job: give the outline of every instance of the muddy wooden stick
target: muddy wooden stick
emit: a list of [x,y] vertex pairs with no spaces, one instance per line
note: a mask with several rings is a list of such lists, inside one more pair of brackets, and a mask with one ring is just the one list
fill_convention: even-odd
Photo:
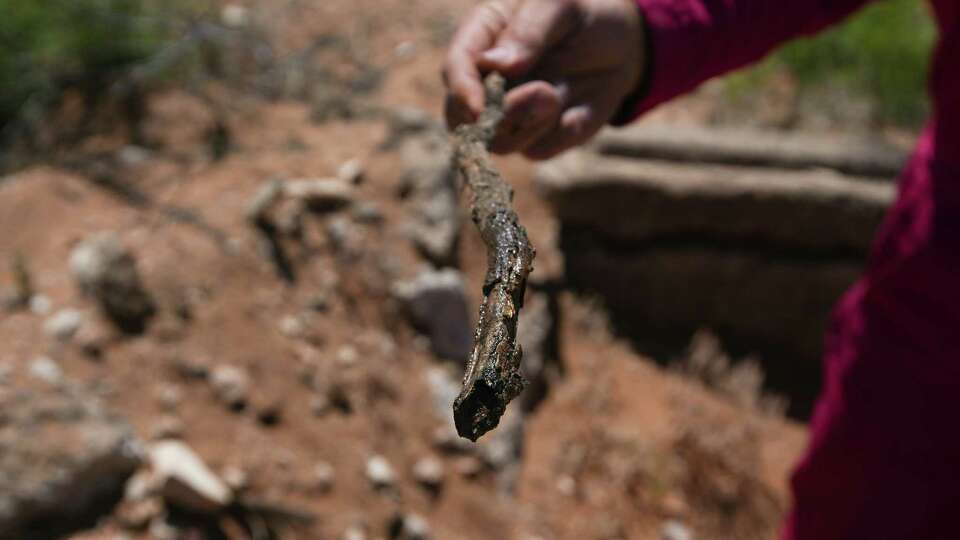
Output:
[[455,423],[460,436],[476,441],[480,436],[496,427],[509,402],[521,392],[525,383],[520,372],[522,351],[517,339],[517,322],[524,295],[527,277],[531,271],[535,252],[512,207],[513,190],[492,165],[487,148],[503,115],[504,79],[494,72],[485,79],[486,107],[475,124],[460,126],[453,135],[455,165],[472,192],[472,217],[487,247],[488,268],[483,287],[483,299],[474,338],[474,347],[465,372],[462,389],[453,406]]

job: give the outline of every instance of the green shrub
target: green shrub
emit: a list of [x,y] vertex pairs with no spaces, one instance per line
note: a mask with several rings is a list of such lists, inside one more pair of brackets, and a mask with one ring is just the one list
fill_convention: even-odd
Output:
[[765,81],[777,70],[787,69],[798,83],[801,96],[813,94],[827,86],[840,88],[869,101],[878,122],[914,127],[922,120],[927,109],[926,84],[929,59],[936,32],[926,5],[922,0],[883,0],[872,4],[843,24],[818,36],[798,40],[782,48],[760,65],[745,73],[735,76],[730,83],[731,90],[738,93],[754,89]]
[[104,94],[111,83],[132,67],[154,54],[175,32],[170,15],[183,8],[179,2],[165,2],[161,0],[0,0],[0,123],[0,129],[20,124],[29,118],[35,121],[59,100],[65,90],[75,89],[86,95]]

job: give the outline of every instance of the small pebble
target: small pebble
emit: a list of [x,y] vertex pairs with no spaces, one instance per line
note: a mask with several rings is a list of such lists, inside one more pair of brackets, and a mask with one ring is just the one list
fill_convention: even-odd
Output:
[[31,296],[29,303],[30,310],[33,314],[42,316],[49,314],[52,308],[52,301],[45,295],[38,294]]
[[292,338],[300,338],[306,333],[306,326],[299,316],[290,315],[282,318],[279,324],[280,332],[287,337]]
[[681,522],[674,520],[668,520],[663,526],[661,530],[661,540],[693,540],[693,536],[689,528]]
[[342,218],[337,218],[329,221],[326,228],[327,235],[334,250],[339,253],[345,253],[352,252],[358,243],[355,227],[348,219]]
[[330,412],[331,404],[329,399],[323,395],[315,395],[310,402],[310,407],[311,411],[315,416],[320,417],[324,416]]
[[161,408],[166,411],[173,411],[178,407],[182,400],[182,391],[180,387],[172,384],[168,384],[162,386],[157,393],[157,399]]
[[125,166],[132,167],[140,165],[151,157],[151,153],[149,149],[134,145],[126,145],[118,153],[118,160]]
[[44,333],[61,341],[67,341],[74,337],[83,322],[83,315],[79,310],[68,308],[59,311],[45,321],[44,326]]
[[397,59],[404,60],[408,60],[414,57],[417,51],[416,44],[411,41],[403,41],[394,48],[394,54]]
[[338,170],[337,177],[343,181],[355,185],[361,184],[365,179],[365,168],[363,162],[358,159],[351,159],[340,166]]
[[245,407],[248,399],[250,383],[250,379],[245,370],[231,365],[219,365],[211,372],[210,379],[211,384],[218,399],[232,409],[241,409]]
[[326,462],[319,462],[314,468],[314,472],[315,486],[320,493],[328,493],[332,490],[335,480],[335,470],[332,465]]
[[344,532],[341,536],[341,540],[367,540],[368,536],[365,530],[362,526],[358,525],[353,525],[344,531]]
[[176,540],[181,538],[181,532],[167,521],[167,517],[164,515],[155,517],[150,523],[149,528],[149,534],[152,540]]
[[58,384],[62,382],[63,378],[63,373],[60,367],[53,360],[48,357],[39,357],[31,362],[29,368],[30,374],[36,378],[52,384]]
[[423,486],[431,490],[437,490],[443,485],[445,474],[443,462],[436,458],[429,456],[420,459],[415,464],[413,468],[413,475],[416,481]]
[[355,347],[351,345],[343,345],[337,352],[337,361],[340,366],[345,368],[354,366],[358,362],[359,355]]
[[428,540],[430,537],[430,530],[428,522],[422,516],[415,514],[407,514],[404,519],[403,530],[405,537],[409,540]]
[[221,19],[224,25],[234,28],[244,27],[248,25],[250,17],[249,10],[244,6],[236,4],[227,4],[222,8],[221,15]]
[[425,518],[417,514],[409,513],[410,514],[398,515],[393,518],[389,527],[390,531],[390,537],[399,540],[429,540],[431,537],[429,525]]
[[562,495],[570,497],[575,495],[577,486],[576,481],[572,476],[566,475],[561,475],[556,482],[556,488]]
[[375,487],[380,489],[392,487],[395,483],[396,477],[392,467],[384,456],[376,455],[368,459],[366,466],[366,475],[368,479]]

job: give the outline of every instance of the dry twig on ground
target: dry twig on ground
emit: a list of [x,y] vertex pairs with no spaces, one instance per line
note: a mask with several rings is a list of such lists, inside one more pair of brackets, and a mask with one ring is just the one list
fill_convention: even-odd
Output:
[[522,352],[517,340],[517,324],[528,275],[531,271],[535,252],[511,205],[513,190],[492,165],[487,148],[503,115],[504,78],[495,73],[486,78],[486,107],[475,124],[460,126],[453,136],[455,165],[472,192],[472,217],[488,249],[488,268],[483,288],[484,297],[474,338],[474,346],[466,371],[461,392],[454,403],[454,418],[459,435],[474,441],[497,426],[509,402],[519,394],[525,384],[519,370]]

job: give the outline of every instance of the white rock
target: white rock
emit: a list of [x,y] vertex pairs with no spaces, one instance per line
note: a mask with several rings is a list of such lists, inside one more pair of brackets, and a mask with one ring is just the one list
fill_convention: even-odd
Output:
[[321,417],[330,412],[331,404],[329,398],[324,395],[317,395],[312,397],[309,404],[311,412],[317,417]]
[[249,395],[250,383],[250,378],[246,371],[238,367],[227,365],[219,365],[210,373],[210,382],[218,399],[230,407],[240,407],[246,404]]
[[137,166],[143,163],[150,158],[151,154],[150,150],[136,145],[126,145],[118,152],[118,158],[121,163],[126,166],[131,167]]
[[401,60],[408,60],[412,58],[416,55],[417,49],[416,44],[411,41],[403,41],[394,48],[394,53],[395,57]]
[[334,250],[339,253],[356,254],[360,248],[361,237],[353,223],[348,219],[341,217],[330,220],[327,224],[326,229],[327,235]]
[[337,178],[350,184],[356,185],[362,183],[365,178],[365,168],[363,162],[358,159],[351,159],[340,166],[337,173]]
[[45,356],[34,359],[30,364],[29,371],[32,376],[51,384],[58,384],[62,382],[63,378],[63,373],[59,365],[50,358]]
[[59,311],[45,321],[44,326],[44,332],[48,335],[62,341],[66,341],[72,338],[77,332],[83,322],[83,315],[79,310],[68,308]]
[[30,311],[34,314],[43,316],[49,314],[52,308],[52,301],[46,295],[36,294],[30,297],[29,304]]
[[351,345],[343,345],[337,352],[337,362],[342,367],[352,367],[357,363],[359,356],[357,349]]
[[167,521],[167,517],[164,515],[155,517],[151,522],[148,529],[151,540],[177,540],[181,538],[181,532]]
[[364,528],[358,525],[354,525],[345,530],[341,537],[342,540],[367,540],[368,536],[365,531]]
[[111,273],[110,265],[125,265],[123,261],[129,257],[129,253],[116,236],[109,233],[103,233],[91,237],[77,245],[70,254],[69,266],[72,273],[81,286],[85,288],[95,287]]
[[661,530],[661,540],[693,540],[693,536],[689,528],[681,522],[674,520],[665,522]]
[[332,465],[326,462],[319,462],[314,469],[314,477],[317,489],[322,493],[326,493],[331,490],[335,481],[335,470]]
[[426,487],[433,489],[437,489],[443,484],[445,473],[443,462],[436,458],[430,456],[419,459],[415,464],[413,468],[413,475],[416,481]]
[[429,540],[431,537],[429,524],[422,516],[415,514],[406,514],[402,519],[402,524],[399,538],[406,540]]
[[82,291],[96,300],[109,319],[124,332],[138,334],[144,331],[149,321],[156,314],[156,304],[141,280],[134,254],[123,244],[118,236],[112,233],[101,233],[89,236],[74,247],[69,258],[69,267],[75,280]]
[[571,475],[561,475],[556,482],[556,489],[563,495],[569,497],[575,495],[577,487],[576,481]]
[[222,8],[221,15],[221,19],[224,25],[235,28],[248,26],[250,17],[248,8],[237,4],[228,4]]
[[366,466],[366,475],[369,481],[377,488],[386,488],[391,487],[395,484],[396,478],[393,468],[383,456],[375,455],[368,459]]
[[168,503],[192,511],[204,513],[214,513],[227,506],[232,500],[232,491],[189,447],[180,441],[167,440],[154,443],[149,450],[149,458],[152,469],[159,479],[161,492]]
[[294,315],[289,315],[281,318],[279,325],[280,332],[287,337],[294,338],[302,337],[306,331],[306,326],[301,318]]
[[168,384],[161,387],[157,392],[157,399],[161,408],[166,411],[173,411],[178,407],[182,400],[182,391],[179,386],[170,384]]

